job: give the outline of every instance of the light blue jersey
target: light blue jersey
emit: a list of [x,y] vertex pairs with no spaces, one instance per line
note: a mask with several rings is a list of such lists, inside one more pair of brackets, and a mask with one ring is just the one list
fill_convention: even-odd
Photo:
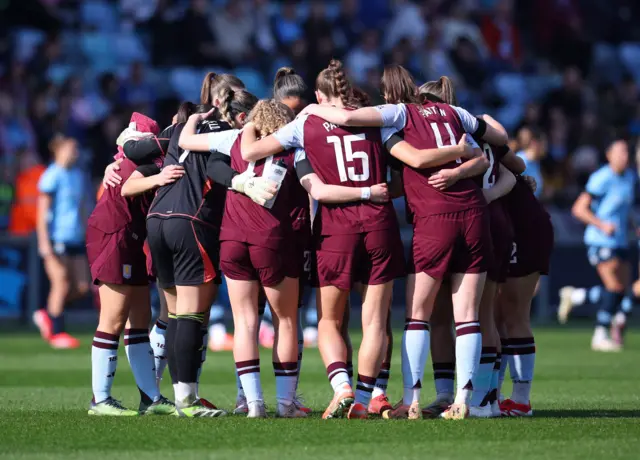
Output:
[[523,151],[516,154],[524,161],[525,165],[525,170],[523,174],[530,176],[534,178],[537,184],[537,188],[534,194],[538,199],[542,193],[543,189],[543,175],[542,177],[540,162],[538,161],[532,161],[528,159]]
[[588,225],[583,239],[586,245],[608,248],[627,248],[629,235],[629,221],[634,199],[636,180],[636,174],[629,168],[618,176],[607,164],[591,175],[586,186],[586,192],[592,196],[591,210],[600,220],[614,224],[616,229],[613,235],[609,236],[594,226]]
[[48,217],[50,238],[53,242],[74,245],[84,244],[85,238],[85,218],[83,209],[87,201],[88,185],[85,173],[79,168],[75,167],[67,169],[53,163],[46,170],[40,179],[38,186],[40,192],[52,196],[52,202]]

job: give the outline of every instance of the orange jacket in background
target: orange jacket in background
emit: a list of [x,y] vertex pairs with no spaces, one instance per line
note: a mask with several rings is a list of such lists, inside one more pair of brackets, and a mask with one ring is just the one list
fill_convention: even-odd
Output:
[[18,174],[15,187],[15,201],[11,209],[9,228],[9,232],[14,235],[21,236],[28,236],[36,230],[37,210],[37,205],[39,194],[38,187],[38,183],[41,176],[46,169],[45,165],[36,165]]

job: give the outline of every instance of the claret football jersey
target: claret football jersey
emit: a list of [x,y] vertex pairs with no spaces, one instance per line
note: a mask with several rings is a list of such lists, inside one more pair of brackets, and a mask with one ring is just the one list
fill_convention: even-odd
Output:
[[[285,149],[296,148],[303,148],[314,171],[325,184],[361,188],[387,182],[387,155],[382,144],[382,133],[380,128],[345,127],[330,123],[316,116],[303,115],[297,118],[273,135]],[[380,204],[364,201],[343,204],[320,204],[314,222],[314,232],[319,232],[324,235],[358,233],[391,228],[398,224],[392,202]]]

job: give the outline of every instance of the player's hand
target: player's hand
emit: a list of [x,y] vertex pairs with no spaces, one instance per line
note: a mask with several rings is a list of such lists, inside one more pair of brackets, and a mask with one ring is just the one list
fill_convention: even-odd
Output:
[[470,139],[465,132],[458,143],[458,146],[462,148],[462,153],[461,158],[470,159],[477,157],[482,152],[476,148],[474,144],[470,142]]
[[537,188],[537,183],[534,177],[525,175],[523,178],[526,184],[531,190],[534,194],[536,192]]
[[387,183],[380,183],[382,184],[377,184],[370,187],[371,191],[370,200],[375,203],[383,203],[389,201],[389,192]]
[[256,203],[262,206],[264,206],[267,201],[275,197],[278,190],[278,184],[271,180],[261,177],[254,177],[247,180],[244,186],[244,193]]
[[616,230],[616,225],[612,223],[608,222],[603,222],[600,226],[600,230],[607,235],[610,236],[614,234]]
[[250,170],[246,170],[246,171],[233,177],[231,185],[231,189],[244,194],[244,187],[247,181],[255,176],[254,172]]
[[120,170],[120,164],[124,160],[120,159],[110,164],[105,168],[105,172],[102,183],[105,188],[112,187],[116,187],[122,183],[122,178],[116,171]]
[[216,108],[212,108],[212,109],[205,113],[201,113],[193,114],[189,117],[189,120],[195,120],[196,123],[199,123],[205,120],[213,114],[216,110]]
[[298,117],[304,115],[314,115],[317,108],[318,108],[318,104],[308,104],[298,115]]
[[459,179],[459,175],[456,169],[443,169],[438,172],[431,175],[428,181],[429,184],[438,190],[444,190],[450,187],[456,183]]
[[170,184],[176,181],[182,177],[185,173],[184,167],[177,165],[167,165],[157,176],[157,185],[162,186]]

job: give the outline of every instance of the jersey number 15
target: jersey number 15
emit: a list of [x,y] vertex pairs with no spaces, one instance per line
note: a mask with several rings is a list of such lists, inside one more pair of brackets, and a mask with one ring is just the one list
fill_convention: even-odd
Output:
[[[336,159],[340,180],[342,182],[352,181],[357,182],[367,181],[370,177],[369,160],[366,152],[362,151],[353,151],[352,143],[366,140],[365,134],[354,134],[345,136],[341,138],[337,136],[331,136],[327,137],[327,142],[334,145]],[[351,163],[357,160],[361,160],[362,164],[362,174],[357,174],[354,166],[346,166],[346,163]],[[341,142],[344,141],[344,149]]]

